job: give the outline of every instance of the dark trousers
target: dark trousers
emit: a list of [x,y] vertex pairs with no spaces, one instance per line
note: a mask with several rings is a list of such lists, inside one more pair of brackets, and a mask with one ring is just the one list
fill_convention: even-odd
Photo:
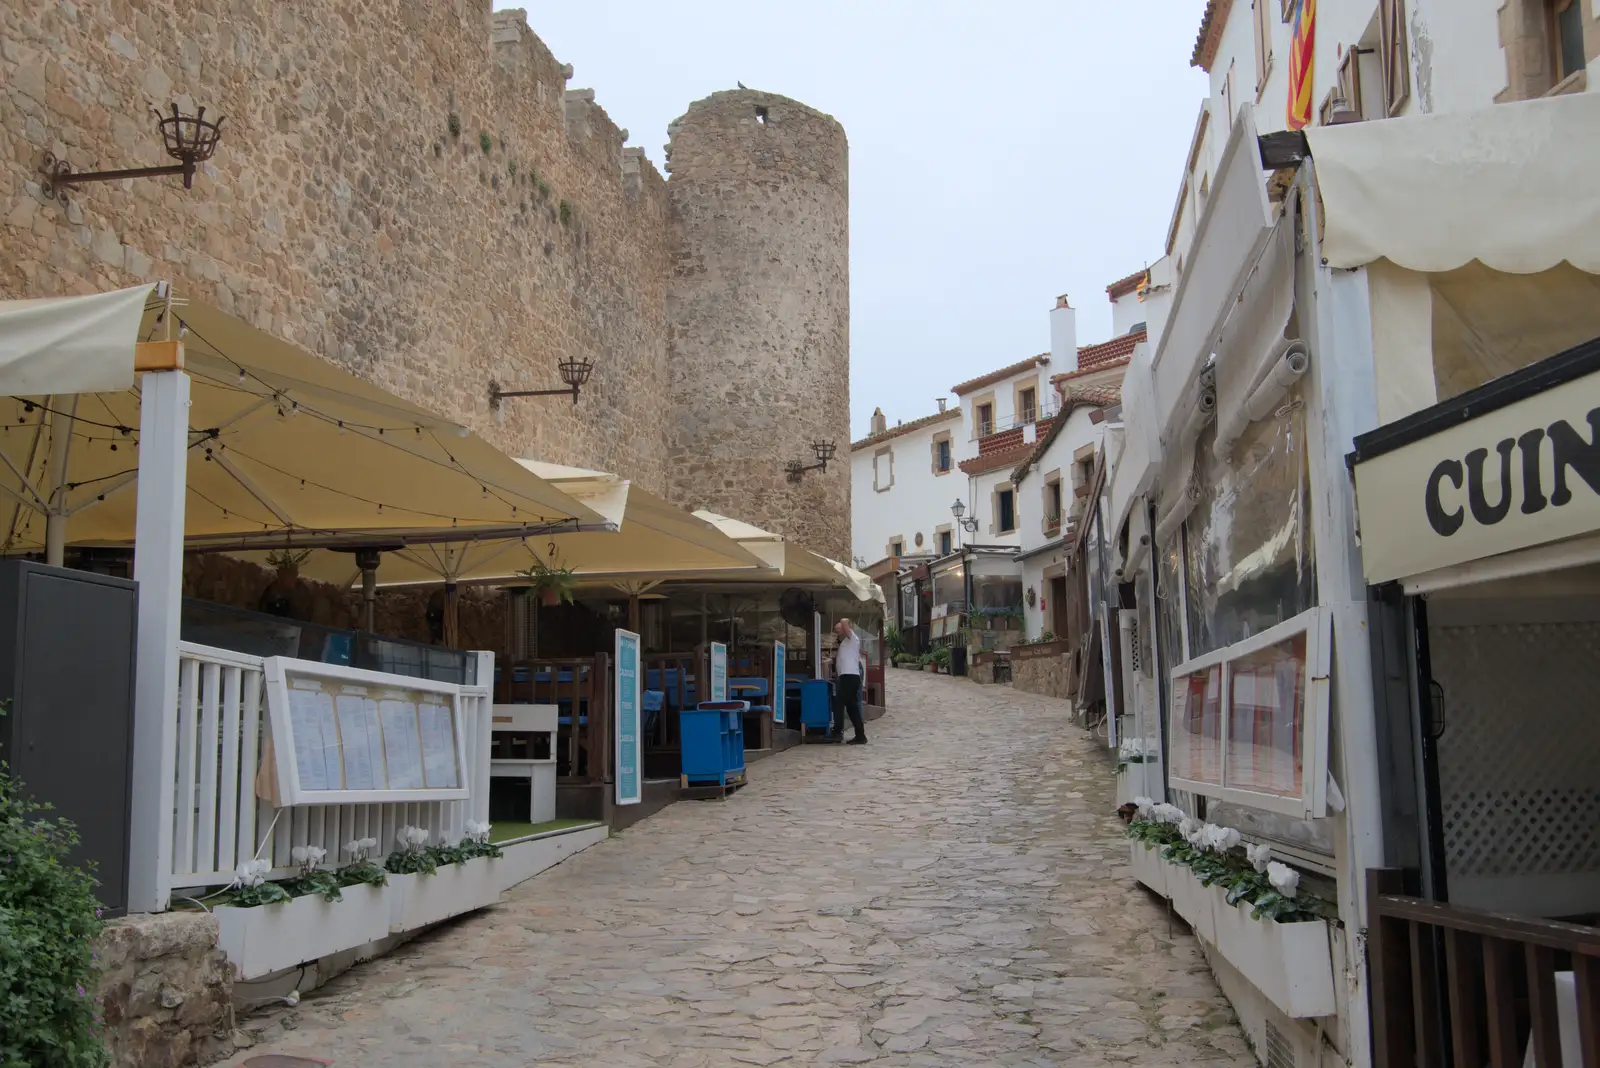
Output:
[[862,684],[862,676],[858,674],[842,674],[836,677],[836,696],[833,719],[833,734],[842,735],[844,718],[847,713],[857,737],[864,737],[864,726],[861,706]]

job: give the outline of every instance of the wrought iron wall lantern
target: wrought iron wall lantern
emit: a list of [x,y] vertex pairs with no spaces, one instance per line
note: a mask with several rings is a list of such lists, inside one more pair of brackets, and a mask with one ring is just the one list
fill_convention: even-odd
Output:
[[959,525],[968,533],[974,533],[978,530],[979,522],[975,516],[971,518],[964,518],[967,506],[958,498],[951,507],[951,513]]
[[197,165],[211,158],[221,138],[223,117],[211,121],[204,118],[206,108],[200,107],[194,116],[183,115],[175,102],[168,117],[153,108],[167,154],[180,162],[167,166],[84,172],[74,172],[68,162],[47,153],[44,158],[42,190],[46,197],[66,203],[68,190],[77,190],[82,184],[123,179],[183,175],[185,189],[191,188]]
[[496,381],[489,382],[489,397],[491,410],[498,410],[503,399],[521,397],[560,396],[570,395],[575,406],[578,401],[581,388],[588,380],[593,370],[593,363],[586,359],[559,361],[558,368],[562,380],[567,386],[558,389],[511,391],[502,390]]
[[807,465],[800,461],[790,461],[785,464],[786,480],[792,484],[799,484],[807,472],[815,470],[826,473],[829,461],[833,459],[836,453],[836,444],[832,440],[812,441],[812,448],[817,458],[817,463]]

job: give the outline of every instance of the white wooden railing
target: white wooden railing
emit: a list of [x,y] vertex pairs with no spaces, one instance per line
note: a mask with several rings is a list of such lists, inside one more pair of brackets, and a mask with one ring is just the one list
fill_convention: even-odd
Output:
[[175,718],[176,775],[161,792],[163,810],[172,813],[170,862],[160,866],[162,900],[230,882],[239,863],[256,858],[271,860],[274,878],[293,874],[292,849],[305,845],[326,848],[329,864],[345,863],[344,844],[354,839],[376,837],[380,856],[392,850],[398,830],[411,824],[453,840],[461,836],[467,820],[487,821],[494,654],[477,652],[477,685],[460,687],[462,726],[466,743],[469,797],[466,801],[302,806],[279,809],[257,796],[256,779],[270,730],[265,707],[262,658],[187,642],[179,644],[179,701],[171,713]]

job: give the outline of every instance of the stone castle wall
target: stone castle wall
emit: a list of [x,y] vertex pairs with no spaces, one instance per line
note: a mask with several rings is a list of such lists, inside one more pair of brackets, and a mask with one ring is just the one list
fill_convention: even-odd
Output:
[[[0,13],[0,297],[84,294],[157,278],[469,426],[513,454],[626,472],[647,488],[664,491],[665,298],[670,232],[664,179],[637,151],[624,158],[624,136],[586,91],[567,91],[569,74],[514,11],[490,15],[489,0],[281,0],[272,4],[222,0],[97,0],[83,3],[5,4]],[[167,164],[149,109],[174,102],[226,116],[222,145],[190,191],[170,177],[86,186],[64,208],[39,195],[36,168],[45,150],[81,169]],[[531,389],[560,386],[555,362],[572,355],[590,357],[597,366],[579,407],[553,399],[509,401],[496,418],[488,408],[489,381]]]
[[[476,430],[509,454],[616,471],[689,507],[708,507],[785,533],[816,549],[848,560],[848,194],[845,133],[833,119],[779,96],[722,92],[694,105],[674,128],[670,185],[585,91],[565,88],[571,75],[515,11],[491,12],[489,0],[97,0],[0,7],[0,298],[88,293],[158,279]],[[48,151],[83,169],[167,164],[149,109],[173,103],[226,116],[221,146],[187,192],[174,177],[84,186],[64,205],[41,194],[38,167]],[[511,389],[558,387],[557,361],[574,356],[596,363],[577,407],[556,398],[510,400],[490,411],[489,382]],[[810,440],[837,440],[841,459],[797,488],[784,484],[783,462],[811,458]]]
[[[845,131],[833,118],[789,99],[748,89],[717,93],[696,103],[671,127],[669,195],[681,233],[667,299],[672,415],[668,426],[672,491],[677,498],[703,501],[705,507],[776,531],[837,559],[850,561],[848,201],[848,152]],[[808,472],[798,486],[786,483],[786,461],[815,462],[812,441],[833,440],[839,449],[827,472]]]

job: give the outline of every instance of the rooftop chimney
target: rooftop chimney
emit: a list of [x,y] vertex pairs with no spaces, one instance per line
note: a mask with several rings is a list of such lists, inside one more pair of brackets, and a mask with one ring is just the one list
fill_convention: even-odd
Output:
[[947,397],[939,397],[937,401],[938,410],[941,414],[945,412],[947,408]]
[[884,433],[887,429],[886,418],[880,407],[875,409],[871,417],[870,432],[873,435]]
[[1059,374],[1078,370],[1078,349],[1076,339],[1075,311],[1070,304],[1066,294],[1060,296],[1050,314],[1051,353],[1053,370]]

